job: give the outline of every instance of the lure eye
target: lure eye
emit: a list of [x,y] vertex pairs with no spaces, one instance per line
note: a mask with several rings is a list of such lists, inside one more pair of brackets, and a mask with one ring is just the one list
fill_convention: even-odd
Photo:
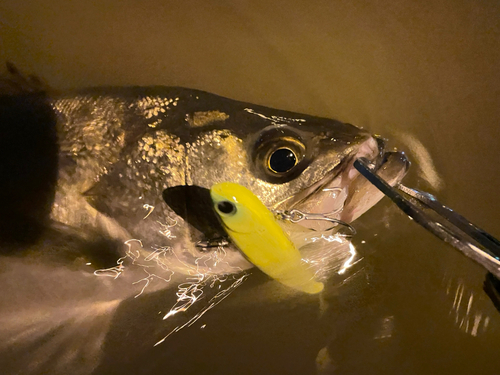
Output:
[[236,213],[236,206],[232,203],[228,201],[222,201],[217,204],[217,209],[222,213],[227,215]]
[[293,168],[297,163],[297,157],[295,153],[291,149],[283,147],[278,149],[272,153],[269,157],[268,166],[271,171],[275,173],[283,173],[287,172]]

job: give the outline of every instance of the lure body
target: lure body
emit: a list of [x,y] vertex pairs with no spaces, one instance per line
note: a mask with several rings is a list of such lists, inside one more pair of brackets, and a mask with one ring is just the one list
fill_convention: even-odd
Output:
[[224,182],[214,185],[211,189],[211,195],[215,209],[231,239],[234,243],[254,265],[271,277],[283,284],[298,290],[311,294],[320,293],[323,289],[323,284],[314,280],[314,273],[302,262],[300,253],[276,221],[273,214],[266,207],[250,190],[236,183]]

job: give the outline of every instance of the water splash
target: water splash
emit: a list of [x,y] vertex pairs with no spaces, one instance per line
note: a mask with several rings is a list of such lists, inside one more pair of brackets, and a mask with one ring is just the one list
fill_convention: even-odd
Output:
[[[142,240],[132,239],[125,242],[127,248],[124,256],[117,260],[117,265],[109,268],[94,271],[95,276],[118,278],[128,269],[140,267],[146,276],[131,283],[135,284],[143,284],[141,289],[135,298],[146,292],[153,282],[157,280],[161,281],[164,287],[171,282],[175,272],[173,263],[180,263],[188,270],[187,275],[178,273],[176,294],[177,298],[176,302],[163,317],[163,321],[180,313],[185,313],[199,301],[205,298],[205,290],[208,288],[212,290],[218,290],[216,294],[207,301],[186,323],[177,326],[166,336],[155,344],[155,346],[165,341],[167,337],[185,327],[189,327],[208,311],[217,305],[230,295],[248,276],[248,274],[237,276],[214,272],[219,264],[223,263],[238,272],[243,271],[238,267],[232,267],[225,259],[227,252],[221,245],[215,250],[196,258],[193,265],[184,262],[172,246],[155,247],[151,253],[144,252]],[[174,224],[169,225],[162,225],[162,232],[169,238],[176,238],[171,235],[170,229]]]
[[349,239],[339,233],[335,233],[330,230],[322,231],[317,231],[302,227],[301,225],[288,223],[279,223],[302,254],[302,261],[314,270],[314,278],[319,281],[325,281],[335,273],[342,275],[350,268],[362,260],[359,256],[355,247]]
[[[236,288],[240,286],[249,275],[245,274],[239,277],[232,276],[234,281],[227,288],[220,291],[213,297],[208,302],[201,310],[185,323],[176,327],[168,334],[153,345],[156,346],[164,342],[168,337],[186,327],[190,327],[207,312],[228,297]],[[209,278],[198,283],[192,283],[188,290],[193,286],[193,290],[200,292],[198,296],[193,296],[193,294],[182,292],[178,296],[179,298],[177,302],[164,317],[164,320],[174,315],[180,311],[185,311],[195,303],[202,295],[202,289],[211,280],[211,287],[213,287],[217,281],[221,281],[215,276],[210,276]],[[180,302],[180,306],[176,305]]]

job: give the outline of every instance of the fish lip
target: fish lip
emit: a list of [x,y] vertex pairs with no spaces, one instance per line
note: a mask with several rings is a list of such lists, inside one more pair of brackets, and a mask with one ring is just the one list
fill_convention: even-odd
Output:
[[[357,148],[347,155],[321,179],[316,182],[309,187],[279,203],[276,208],[283,210],[297,210],[309,213],[320,214],[328,214],[329,217],[333,217],[348,222],[355,220],[357,216],[355,217],[343,214],[344,209],[357,192],[351,189],[351,185],[359,178],[360,174],[353,166],[353,162],[360,157],[364,157],[372,163],[375,171],[381,170],[386,164],[388,160],[395,161],[389,157],[398,154],[404,162],[399,168],[398,164],[392,174],[397,179],[396,184],[403,178],[407,171],[410,164],[404,153],[385,150],[385,141],[375,135],[370,138],[375,141],[377,147],[371,147],[371,154],[362,144]],[[326,190],[327,188],[331,190],[338,188],[340,193],[333,196],[320,197],[321,192]],[[307,227],[316,226],[305,221],[300,223]],[[373,206],[379,200],[377,200],[369,207],[367,207],[365,211]],[[328,209],[320,209],[328,206]],[[368,147],[372,146],[368,142]]]
[[[305,203],[309,201],[316,194],[320,192],[327,187],[337,178],[343,174],[346,170],[350,168],[358,174],[352,165],[355,159],[359,157],[364,157],[376,165],[377,169],[381,164],[385,151],[385,143],[382,138],[375,136],[371,136],[354,150],[348,154],[336,165],[320,179],[305,189],[300,192],[288,197],[281,201],[273,205],[273,209],[283,209],[287,210],[298,209]],[[376,142],[376,152],[374,148],[371,156],[362,152],[362,145],[371,141],[369,140]]]
[[[384,194],[363,176],[358,173],[355,179],[351,182],[352,190],[345,199],[343,208],[339,218],[343,221],[347,222],[351,222],[355,220],[384,197]],[[374,172],[390,186],[395,186],[400,183],[407,173],[411,164],[404,152],[395,150],[384,152],[381,160],[375,165]]]

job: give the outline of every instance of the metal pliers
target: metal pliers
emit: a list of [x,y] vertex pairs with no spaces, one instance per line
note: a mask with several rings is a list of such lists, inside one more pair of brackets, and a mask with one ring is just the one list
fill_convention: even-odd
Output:
[[362,157],[354,161],[354,167],[370,182],[389,198],[412,219],[439,238],[454,247],[462,253],[489,271],[485,284],[486,291],[498,309],[500,305],[500,241],[487,232],[473,224],[465,218],[441,203],[431,194],[399,184],[395,187],[391,186],[374,172],[369,161]]

